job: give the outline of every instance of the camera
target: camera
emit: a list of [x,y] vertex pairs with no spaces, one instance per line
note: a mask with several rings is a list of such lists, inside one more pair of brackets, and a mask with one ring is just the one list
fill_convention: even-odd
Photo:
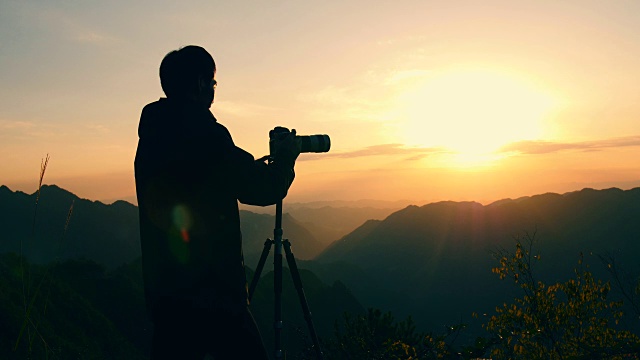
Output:
[[[308,153],[312,152],[317,153],[328,152],[330,149],[330,139],[328,135],[323,134],[321,135],[296,135],[294,139],[300,143],[301,153]],[[287,128],[281,127],[277,127],[269,132],[270,142],[269,141],[270,149],[270,153],[273,155],[278,144],[281,139],[289,134],[290,132]]]

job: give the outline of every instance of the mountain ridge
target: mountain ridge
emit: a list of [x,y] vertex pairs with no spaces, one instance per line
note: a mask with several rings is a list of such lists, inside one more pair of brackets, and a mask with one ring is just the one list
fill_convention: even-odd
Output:
[[[535,234],[536,240],[534,251],[542,254],[542,261],[536,265],[543,276],[550,281],[558,281],[571,274],[581,252],[585,254],[585,262],[591,263],[596,274],[600,276],[608,275],[596,255],[613,255],[622,262],[631,265],[637,264],[635,257],[640,251],[640,188],[622,190],[615,188],[599,190],[587,188],[563,194],[547,193],[513,200],[507,199],[486,205],[475,202],[442,201],[419,206],[409,206],[392,214],[372,228],[362,226],[325,249],[309,266],[328,281],[339,278],[368,306],[388,308],[400,315],[413,315],[420,327],[450,324],[460,320],[441,311],[425,308],[421,304],[434,304],[455,309],[468,318],[473,311],[490,311],[494,305],[503,302],[498,293],[510,291],[490,270],[496,264],[490,253],[499,249],[513,249],[515,239]],[[331,269],[334,263],[348,264],[360,270],[357,275],[341,274]],[[473,306],[465,301],[470,295],[474,296]],[[375,287],[366,287],[365,283],[375,283]],[[377,294],[381,289],[386,290],[384,295]]]
[[[22,253],[32,262],[42,264],[58,259],[88,258],[112,269],[140,257],[138,209],[135,205],[121,200],[108,204],[98,201],[83,199],[69,191],[56,185],[45,185],[31,194],[20,191],[13,191],[3,184],[0,188],[0,228],[4,229],[0,237],[0,253],[7,252]],[[264,240],[273,236],[274,219],[273,215],[257,214],[242,209],[240,213],[245,259],[250,265],[255,265],[262,251]],[[286,237],[291,238],[294,252],[299,259],[310,259],[319,253],[325,245],[320,242],[298,221],[289,214],[283,214],[283,225]]]

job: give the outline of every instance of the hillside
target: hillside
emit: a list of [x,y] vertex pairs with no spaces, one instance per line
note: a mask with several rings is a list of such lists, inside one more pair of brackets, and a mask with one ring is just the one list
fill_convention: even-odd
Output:
[[[4,186],[0,187],[0,226],[3,230],[0,246],[0,305],[0,358],[70,358],[74,353],[83,358],[145,359],[149,355],[151,325],[147,319],[144,303],[139,243],[138,208],[122,200],[110,205],[82,199],[59,187],[45,185],[41,189],[34,226],[33,221],[37,194],[14,192]],[[319,336],[327,338],[333,336],[333,324],[341,319],[345,312],[357,315],[366,310],[341,282],[325,283],[309,270],[300,270],[304,288]],[[285,346],[290,354],[297,354],[306,344],[307,327],[287,268],[283,272],[283,311]],[[265,239],[273,236],[274,216],[241,211],[247,269],[247,277],[250,281]],[[268,347],[273,347],[273,273],[268,263],[252,303],[253,312]],[[288,214],[283,217],[284,238],[291,238],[295,256],[302,259],[314,257],[322,248],[310,232]],[[28,300],[36,291],[41,280],[45,290],[38,292],[31,317],[34,324],[27,327],[31,333],[36,325],[40,332],[31,349],[28,340],[22,340],[16,353],[11,350],[19,335],[24,314],[23,286],[26,290]],[[72,203],[73,209],[69,225],[65,234],[65,224]],[[21,246],[26,259],[22,262],[18,256]],[[25,281],[21,276],[22,272],[28,274]]]
[[[69,359],[73,358],[92,359],[145,359],[144,352],[148,349],[149,325],[145,320],[144,308],[140,307],[141,291],[132,291],[130,284],[124,277],[107,275],[99,265],[89,262],[67,262],[55,267],[31,266],[12,254],[1,254],[0,259],[0,341],[0,359]],[[24,322],[24,299],[22,295],[23,281],[19,275],[21,267],[26,267],[34,280],[31,287],[27,286],[27,294],[36,294],[36,284],[45,279],[32,305],[30,312],[31,324],[18,340],[21,327]],[[19,347],[13,351],[17,341]]]
[[[273,232],[275,224],[275,217],[271,215],[261,214],[256,214],[242,209],[240,212],[241,228],[243,241],[243,248],[246,264],[255,267],[258,261],[264,246],[264,243],[267,238],[273,239]],[[283,238],[289,239],[292,245],[292,250],[297,259],[311,259],[318,255],[325,247],[306,227],[297,220],[288,214],[283,214],[282,222]]]
[[[290,215],[313,234],[315,238],[325,247],[330,244],[348,234],[368,220],[382,220],[392,213],[406,207],[407,201],[395,202],[379,202],[367,201],[357,202],[325,201],[327,202],[293,203],[285,202],[283,206],[284,215]],[[275,207],[265,207],[249,206],[241,204],[241,209],[260,214],[275,214]]]
[[292,209],[288,209],[288,213],[300,222],[304,226],[312,232],[323,245],[323,248],[353,231],[367,221],[372,220],[381,220],[401,208],[381,208],[365,207],[361,208],[349,207],[337,207],[325,206],[320,208],[306,207],[297,207]]
[[[635,270],[640,246],[640,188],[625,191],[618,189],[597,190],[589,189],[563,194],[544,194],[516,199],[505,199],[485,206],[474,202],[441,202],[420,206],[409,206],[390,215],[383,220],[370,220],[326,248],[302,222],[287,214],[283,218],[284,237],[290,239],[301,268],[308,269],[311,273],[304,272],[305,281],[329,294],[316,307],[355,309],[363,306],[391,310],[399,318],[412,315],[420,329],[440,331],[446,324],[482,322],[470,318],[471,313],[491,313],[496,305],[512,299],[514,289],[509,283],[499,281],[490,269],[497,264],[490,253],[500,248],[512,248],[516,237],[527,232],[536,236],[535,250],[543,256],[536,270],[547,281],[562,280],[570,275],[581,252],[600,279],[607,276],[596,255],[611,255],[629,270]],[[31,233],[36,194],[29,195],[0,186],[0,225],[3,229],[0,252],[19,253],[21,240],[24,252],[31,263],[45,264],[57,258],[62,260],[84,258],[104,266],[109,271],[129,266],[140,256],[136,206],[121,201],[110,205],[84,200],[56,186],[43,186],[36,219],[34,237]],[[273,236],[274,216],[241,211],[245,264],[254,269],[266,238]],[[269,258],[261,286],[269,286],[271,263]],[[71,202],[74,206],[68,230],[63,239],[64,226]],[[99,294],[103,291],[88,285],[77,288]],[[100,298],[85,294],[96,306]],[[260,309],[266,301],[256,301],[256,311]],[[267,321],[259,320],[262,326],[270,326]],[[109,282],[102,282],[105,288],[110,288]],[[314,260],[304,262],[320,252]],[[99,310],[112,317],[107,310]]]
[[[82,199],[70,192],[54,185],[43,185],[38,203],[35,226],[33,222],[37,193],[27,194],[18,191],[14,192],[5,186],[0,186],[0,226],[3,230],[0,240],[0,253],[10,252],[20,253],[21,245],[23,253],[31,262],[43,264],[58,259],[71,259],[86,258],[112,268],[131,262],[141,255],[140,250],[138,210],[135,205],[122,201],[107,205],[100,202]],[[246,264],[255,266],[263,249],[264,239],[273,237],[274,216],[240,211],[241,225]],[[300,259],[309,259],[314,257],[327,246],[319,242],[310,231],[290,215],[284,214],[283,219],[284,236],[292,241],[294,254]],[[67,216],[72,203],[73,208],[67,232],[64,232]],[[32,236],[32,229],[36,230]]]
[[[0,359],[48,358],[61,359],[147,359],[151,343],[152,325],[148,320],[144,301],[141,263],[139,259],[112,271],[90,260],[70,260],[55,264],[35,265],[20,261],[15,254],[2,254],[0,260],[0,329]],[[326,338],[333,336],[333,323],[342,319],[343,313],[362,314],[365,310],[344,285],[338,282],[328,286],[310,271],[300,270],[307,299],[314,318],[314,324],[319,336]],[[283,276],[283,312],[285,348],[292,354],[298,353],[307,343],[308,329],[289,272],[285,269]],[[252,304],[252,311],[268,348],[273,349],[273,272],[267,272],[258,285]],[[35,285],[45,279],[31,311],[31,318],[39,333],[29,351],[27,331],[23,334],[17,352],[12,350],[18,337],[24,317],[22,292],[21,266],[29,269]],[[37,287],[33,285],[28,288],[33,295]],[[249,280],[253,274],[248,270]]]
[[[3,230],[0,245],[0,253],[5,252],[19,253],[22,244],[23,254],[33,263],[46,263],[55,259],[87,258],[110,267],[115,267],[131,261],[140,256],[138,212],[136,207],[121,200],[110,205],[79,198],[73,194],[54,185],[43,185],[41,191],[37,211],[35,224],[33,223],[37,192],[30,195],[20,192],[13,192],[4,186],[0,187],[0,226]],[[68,212],[73,203],[73,210],[68,229],[65,235],[64,230]],[[32,237],[31,230],[35,230]]]
[[[419,207],[410,206],[391,215],[382,222],[369,222],[332,245],[316,258],[316,262],[304,264],[329,281],[340,279],[367,305],[390,309],[399,314],[413,315],[419,325],[432,328],[469,320],[472,312],[490,312],[496,304],[509,299],[510,288],[489,271],[496,264],[489,253],[501,247],[512,249],[515,237],[527,232],[536,234],[535,250],[542,254],[542,261],[537,265],[541,274],[550,281],[569,276],[582,251],[598,275],[606,276],[597,258],[597,254],[610,254],[629,267],[636,266],[640,243],[640,188],[624,191],[618,189],[596,190],[590,189],[564,194],[545,194],[512,200],[502,200],[486,206],[471,202],[438,202]],[[356,267],[359,271],[339,272],[332,268]]]

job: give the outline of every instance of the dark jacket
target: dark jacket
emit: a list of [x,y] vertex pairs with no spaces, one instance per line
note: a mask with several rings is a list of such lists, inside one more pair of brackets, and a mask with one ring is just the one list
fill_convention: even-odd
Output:
[[206,309],[215,308],[236,308],[248,305],[238,207],[238,201],[254,205],[271,205],[285,197],[294,177],[293,161],[277,160],[269,164],[255,161],[253,156],[235,145],[227,129],[216,121],[211,112],[192,103],[163,98],[158,101],[147,105],[142,112],[138,131],[139,139],[135,162],[136,189],[139,208],[143,273],[146,299],[152,318],[168,311],[175,311],[174,306],[187,306]]

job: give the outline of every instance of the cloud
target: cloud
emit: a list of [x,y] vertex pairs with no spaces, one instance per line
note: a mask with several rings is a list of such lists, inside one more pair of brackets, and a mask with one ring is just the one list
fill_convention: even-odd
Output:
[[384,121],[384,115],[393,101],[393,96],[392,87],[383,86],[387,81],[377,76],[370,72],[365,72],[348,84],[342,85],[332,84],[311,92],[304,92],[296,95],[296,100],[301,103],[310,104],[312,108],[320,109],[313,111],[319,116],[326,118],[329,112],[331,118],[347,118],[359,121]]
[[28,138],[37,137],[39,133],[43,131],[43,126],[37,126],[33,121],[11,120],[0,120],[0,139],[3,139],[3,143],[12,143],[21,142]]
[[22,141],[26,139],[32,139],[36,138],[40,139],[45,138],[54,138],[60,134],[59,128],[56,127],[50,123],[41,123],[33,121],[17,120],[4,120],[0,119],[0,138],[7,139],[11,142]]
[[244,117],[252,117],[263,116],[266,114],[273,115],[281,113],[282,110],[274,107],[270,107],[252,103],[232,101],[228,100],[215,100],[215,113],[225,116]]
[[441,148],[405,147],[405,145],[395,143],[393,144],[387,144],[375,145],[352,151],[322,154],[308,154],[300,158],[300,161],[306,161],[331,158],[354,158],[376,156],[410,156],[404,160],[413,161],[418,160],[432,154],[441,153],[445,152],[445,150]]
[[103,134],[108,133],[111,131],[110,128],[104,125],[100,124],[87,124],[83,125],[89,130],[94,133],[98,133]]
[[523,154],[533,155],[538,154],[546,154],[569,150],[584,151],[596,151],[609,148],[616,148],[640,146],[640,136],[631,136],[627,137],[622,137],[607,139],[591,141],[568,143],[544,141],[540,140],[515,142],[502,147],[498,152],[517,152]]
[[408,80],[421,80],[433,74],[433,71],[429,70],[421,69],[412,69],[408,70],[394,71],[385,82],[389,85],[393,85],[404,82]]
[[98,33],[88,29],[79,30],[75,37],[75,40],[81,43],[101,44],[108,43],[113,43],[119,40],[115,37]]
[[37,25],[38,31],[46,31],[46,36],[54,36],[57,41],[70,41],[75,43],[95,45],[106,45],[120,43],[120,39],[108,33],[105,29],[100,27],[93,15],[85,14],[88,16],[78,16],[77,10],[71,9],[64,9],[59,6],[53,5],[35,5],[31,4],[24,7],[21,11],[27,16],[31,18]]
[[35,127],[34,123],[29,121],[11,120],[0,120],[0,129],[7,130],[11,130],[18,129],[16,130],[25,129],[30,129]]

